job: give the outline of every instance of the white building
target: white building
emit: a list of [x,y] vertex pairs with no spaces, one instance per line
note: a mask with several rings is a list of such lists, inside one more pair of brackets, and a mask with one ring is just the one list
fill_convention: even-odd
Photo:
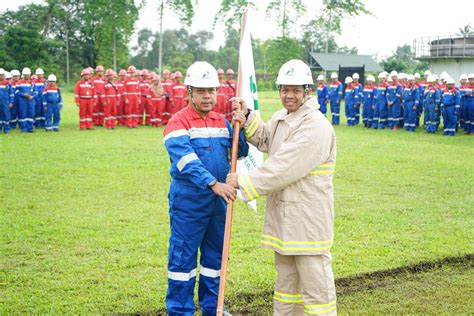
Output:
[[447,36],[435,36],[418,38],[414,40],[413,45],[415,55],[415,59],[427,61],[429,62],[429,68],[432,73],[439,74],[445,71],[454,79],[458,82],[460,75],[474,72],[474,36],[470,35],[465,37],[458,35],[449,35]]

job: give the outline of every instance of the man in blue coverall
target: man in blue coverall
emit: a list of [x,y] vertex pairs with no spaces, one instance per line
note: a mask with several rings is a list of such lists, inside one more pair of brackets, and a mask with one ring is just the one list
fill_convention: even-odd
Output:
[[[220,85],[215,68],[206,62],[196,62],[188,68],[184,84],[188,87],[190,104],[172,117],[164,131],[164,143],[170,157],[170,173],[172,178],[169,194],[169,208],[171,233],[169,243],[168,266],[168,288],[166,298],[167,311],[169,315],[194,315],[196,309],[193,298],[196,279],[198,248],[200,251],[199,302],[203,315],[216,315],[220,276],[221,258],[226,215],[227,202],[236,198],[236,188],[226,184],[226,177],[230,170],[229,158],[233,129],[229,122],[221,115],[213,111],[217,98],[217,89]],[[245,156],[249,153],[243,130],[239,139],[239,157]],[[237,119],[243,123],[246,118],[241,112]]]

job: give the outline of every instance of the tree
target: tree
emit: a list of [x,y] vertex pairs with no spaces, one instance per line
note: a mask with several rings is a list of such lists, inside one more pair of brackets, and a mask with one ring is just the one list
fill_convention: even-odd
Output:
[[278,20],[278,24],[281,30],[281,38],[286,38],[291,30],[290,26],[295,25],[299,15],[303,14],[305,10],[305,6],[302,2],[302,0],[271,0],[266,9],[266,13],[267,17],[271,17],[274,13]]
[[273,74],[276,74],[281,66],[287,61],[291,59],[302,59],[302,50],[297,40],[291,38],[285,37],[281,37],[279,38],[265,41],[263,45],[265,54],[266,64],[267,71]]
[[255,8],[254,2],[246,0],[222,0],[220,9],[216,15],[214,21],[214,26],[220,22],[224,24],[227,31],[232,30],[240,30],[240,23],[244,8]]
[[456,35],[459,35],[463,37],[469,37],[474,36],[474,28],[472,28],[471,24],[468,24],[463,27],[459,28],[459,33]]
[[381,62],[383,68],[389,71],[395,70],[398,72],[405,72],[409,73],[418,72],[422,72],[428,68],[428,62],[421,62],[414,60],[414,55],[410,45],[406,44],[405,45],[397,47],[393,55],[389,57],[385,60]]

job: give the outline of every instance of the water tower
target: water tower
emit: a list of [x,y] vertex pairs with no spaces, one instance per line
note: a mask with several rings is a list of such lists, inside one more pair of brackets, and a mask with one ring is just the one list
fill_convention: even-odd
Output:
[[417,38],[414,40],[413,45],[415,55],[415,59],[429,62],[429,68],[432,73],[440,74],[441,72],[445,71],[454,79],[458,81],[460,75],[474,72],[474,36],[449,35],[447,36],[437,36]]

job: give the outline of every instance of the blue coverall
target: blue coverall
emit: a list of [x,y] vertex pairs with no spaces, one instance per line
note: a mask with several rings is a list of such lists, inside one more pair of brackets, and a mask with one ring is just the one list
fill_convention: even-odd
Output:
[[388,125],[392,130],[395,125],[400,126],[401,104],[402,85],[398,82],[394,82],[388,86],[386,96],[387,102],[393,102],[393,104],[388,106]]
[[13,89],[8,81],[4,80],[0,82],[0,129],[2,129],[4,133],[9,133],[10,129],[10,110],[9,106],[13,103],[14,94]]
[[428,86],[425,90],[423,99],[424,109],[426,120],[425,124],[426,126],[426,131],[429,133],[435,133],[437,129],[437,120],[438,106],[439,108],[441,94],[439,89],[433,86]]
[[61,93],[58,87],[52,87],[48,86],[43,92],[42,99],[46,122],[45,127],[46,131],[59,131],[60,117],[60,111],[62,107],[62,100]]
[[416,123],[418,111],[419,103],[419,88],[415,86],[410,87],[408,86],[403,89],[403,96],[402,101],[404,112],[404,126],[405,130],[414,132],[416,128]]
[[332,117],[332,124],[335,125],[339,125],[340,119],[340,103],[342,98],[342,94],[343,86],[341,82],[337,81],[335,82],[331,82],[329,86],[328,96],[330,101],[330,105]]
[[319,84],[317,88],[318,101],[320,108],[319,107],[320,112],[324,114],[325,115],[327,111],[326,103],[328,99],[328,89],[326,85],[324,84]]

